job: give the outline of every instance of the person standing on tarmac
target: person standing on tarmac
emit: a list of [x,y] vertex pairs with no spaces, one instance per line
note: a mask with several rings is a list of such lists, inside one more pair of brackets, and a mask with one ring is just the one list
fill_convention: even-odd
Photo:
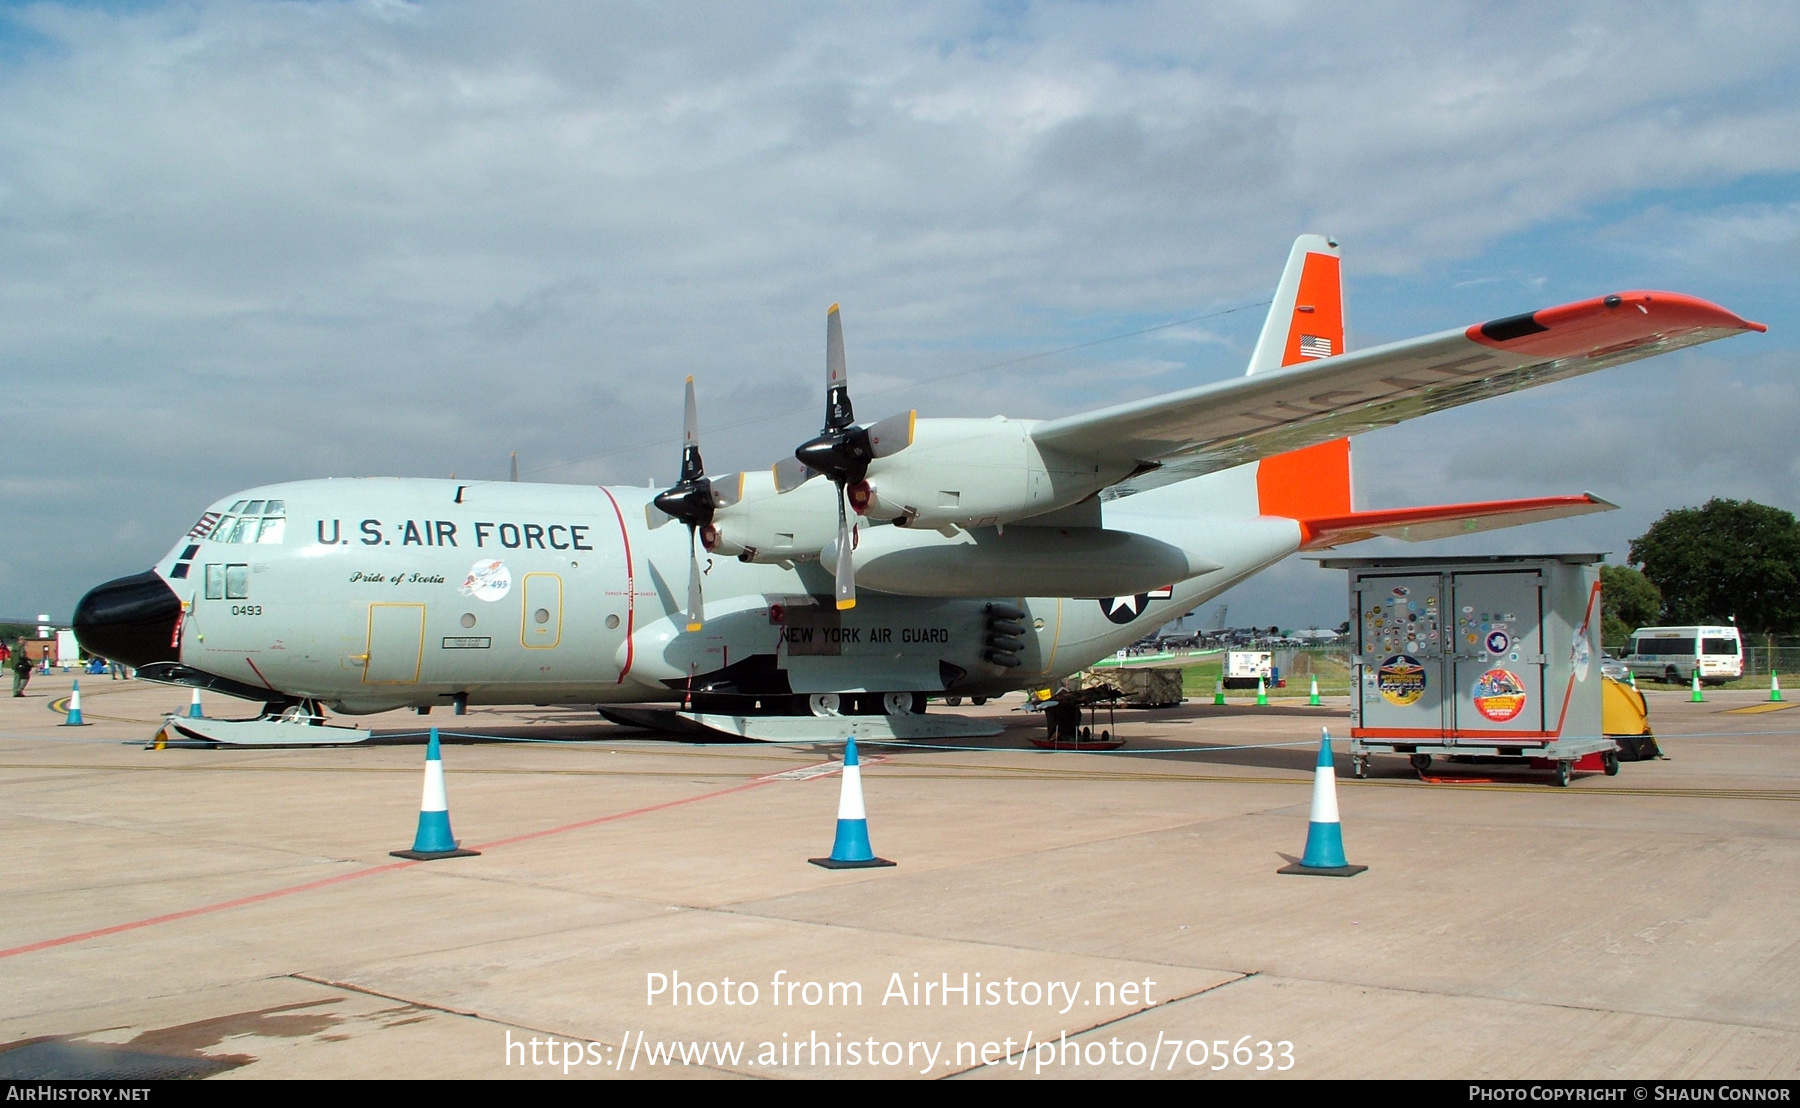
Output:
[[32,664],[29,658],[25,641],[21,638],[13,655],[12,661],[13,675],[13,697],[22,697],[31,675]]

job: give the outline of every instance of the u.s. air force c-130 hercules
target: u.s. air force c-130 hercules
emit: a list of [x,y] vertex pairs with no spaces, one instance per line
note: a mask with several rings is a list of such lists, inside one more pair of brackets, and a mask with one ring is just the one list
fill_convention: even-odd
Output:
[[670,490],[426,479],[321,479],[265,486],[221,497],[153,569],[98,586],[80,601],[73,624],[84,647],[154,680],[209,689],[266,704],[265,726],[317,723],[320,705],[351,714],[436,706],[680,702],[677,724],[769,739],[824,737],[854,724],[897,736],[970,733],[925,707],[928,696],[984,697],[1046,684],[1084,667],[1288,555],[1382,535],[1421,540],[1612,509],[1593,495],[1358,511],[1352,505],[1348,436],[1485,398],[1764,327],[1695,297],[1646,290],[1619,293],[1347,353],[1337,243],[1309,234],[1296,240],[1245,376],[1057,419],[921,418],[909,411],[863,425],[852,411],[838,307],[827,312],[826,418],[821,433],[769,470],[710,478],[702,466],[691,377],[680,479]]

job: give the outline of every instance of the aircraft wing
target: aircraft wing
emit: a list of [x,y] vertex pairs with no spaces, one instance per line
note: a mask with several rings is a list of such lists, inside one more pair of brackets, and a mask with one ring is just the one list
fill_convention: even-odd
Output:
[[1031,432],[1038,445],[1080,457],[1129,464],[1141,472],[1109,491],[1123,495],[1396,423],[1436,411],[1752,330],[1767,330],[1705,300],[1667,292],[1633,291],[1577,302],[1369,349],[1315,360],[1041,423]]

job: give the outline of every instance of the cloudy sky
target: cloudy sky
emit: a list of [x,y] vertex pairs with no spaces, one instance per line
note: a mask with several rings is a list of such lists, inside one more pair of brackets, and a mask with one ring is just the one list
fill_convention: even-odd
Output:
[[[1800,508],[1800,282],[1800,13],[1790,4],[1644,4],[976,3],[208,2],[0,5],[0,617],[67,612],[92,583],[147,567],[213,498],[264,481],[331,475],[503,476],[513,449],[527,480],[640,484],[675,476],[683,377],[697,375],[709,469],[763,467],[817,429],[824,308],[842,301],[858,412],[1048,416],[1240,374],[1293,235],[1318,230],[1343,243],[1354,347],[1628,288],[1673,289],[1716,300],[1772,330],[1431,417],[1356,440],[1359,508],[1593,490],[1622,511],[1435,545],[1442,552],[1624,549],[1660,512],[1723,495]],[[1230,594],[1231,623],[1336,624],[1343,578],[1295,559]],[[1369,543],[1345,551],[1427,553],[1432,547]]]

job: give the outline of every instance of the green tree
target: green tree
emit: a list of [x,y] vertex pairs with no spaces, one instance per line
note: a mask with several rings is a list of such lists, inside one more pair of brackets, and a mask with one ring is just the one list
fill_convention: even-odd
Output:
[[1629,558],[1662,593],[1664,622],[1675,624],[1721,623],[1734,616],[1740,629],[1755,633],[1800,631],[1800,524],[1792,513],[1750,501],[1714,498],[1701,507],[1669,510],[1630,545]]
[[1636,627],[1654,625],[1659,621],[1663,602],[1662,594],[1644,574],[1630,567],[1603,565],[1600,570],[1603,614],[1602,641],[1608,648],[1621,646]]

